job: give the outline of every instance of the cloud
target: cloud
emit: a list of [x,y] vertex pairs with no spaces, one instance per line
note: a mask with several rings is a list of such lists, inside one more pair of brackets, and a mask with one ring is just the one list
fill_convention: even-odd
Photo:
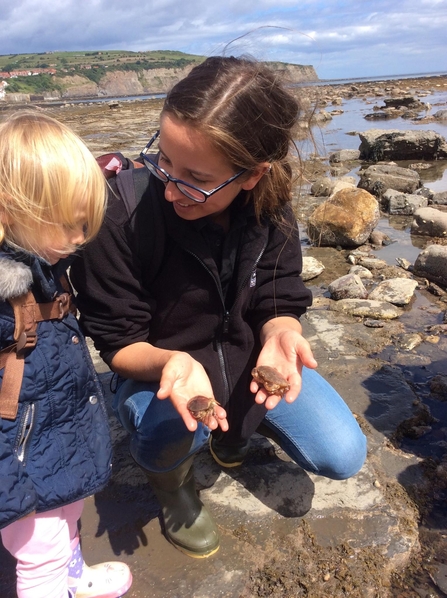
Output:
[[224,52],[249,53],[263,60],[281,60],[303,64],[313,64],[321,78],[349,77],[445,70],[445,32],[447,28],[447,0],[408,0],[392,3],[387,0],[345,0],[341,1],[297,0],[230,0],[212,3],[207,0],[165,0],[161,3],[150,0],[136,4],[125,3],[121,0],[19,0],[0,8],[0,54],[41,52],[53,50],[103,50],[112,49],[143,50],[170,49],[206,55]]

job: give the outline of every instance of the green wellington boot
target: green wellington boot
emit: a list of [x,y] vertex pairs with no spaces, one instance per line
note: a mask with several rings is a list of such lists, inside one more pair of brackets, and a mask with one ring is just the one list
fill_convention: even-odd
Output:
[[149,482],[162,507],[162,512],[166,536],[174,546],[189,556],[197,558],[206,558],[215,553],[219,547],[219,537],[217,527],[206,508],[199,498],[196,490],[193,469],[193,456],[189,458],[172,471],[161,473],[156,473],[145,471]]

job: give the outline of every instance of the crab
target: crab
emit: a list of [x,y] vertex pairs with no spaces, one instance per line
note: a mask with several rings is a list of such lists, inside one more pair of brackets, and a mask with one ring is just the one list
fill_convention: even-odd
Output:
[[195,419],[199,421],[203,421],[210,415],[216,415],[214,410],[215,406],[220,404],[216,400],[212,398],[208,398],[204,396],[198,395],[189,400],[187,404],[187,407],[190,413]]
[[286,379],[275,369],[269,366],[260,366],[253,368],[251,374],[256,382],[261,386],[263,386],[266,391],[269,395],[276,395],[281,396],[290,389],[290,386]]

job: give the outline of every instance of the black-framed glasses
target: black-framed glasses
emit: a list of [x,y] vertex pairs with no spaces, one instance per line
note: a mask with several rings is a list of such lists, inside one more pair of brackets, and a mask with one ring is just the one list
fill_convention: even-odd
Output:
[[243,169],[239,172],[212,190],[207,191],[178,179],[173,177],[168,173],[149,157],[148,152],[150,148],[158,137],[161,131],[157,131],[150,140],[140,155],[149,171],[157,178],[165,183],[171,182],[175,184],[178,189],[188,198],[198,203],[202,203],[206,202],[208,198],[229,184],[246,172],[247,169]]

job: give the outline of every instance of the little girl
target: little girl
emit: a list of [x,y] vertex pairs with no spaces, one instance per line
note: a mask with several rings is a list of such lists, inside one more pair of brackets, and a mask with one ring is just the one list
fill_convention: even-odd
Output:
[[84,498],[103,489],[111,474],[111,444],[102,390],[70,304],[67,281],[63,278],[68,264],[67,257],[97,234],[102,221],[106,202],[106,184],[94,158],[82,141],[69,129],[57,121],[40,113],[23,112],[13,115],[0,126],[0,532],[4,546],[17,560],[17,593],[19,598],[112,598],[122,596],[129,588],[133,579],[126,564],[113,562],[88,567],[83,563],[78,534],[78,521],[82,512]]

